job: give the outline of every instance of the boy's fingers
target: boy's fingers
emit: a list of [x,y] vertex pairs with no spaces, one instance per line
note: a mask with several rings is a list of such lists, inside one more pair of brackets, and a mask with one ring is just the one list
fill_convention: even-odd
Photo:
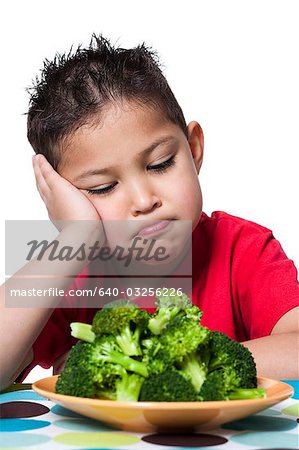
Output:
[[43,200],[45,200],[46,195],[49,193],[49,188],[45,181],[43,176],[40,170],[40,168],[35,159],[34,157],[33,160],[33,166],[36,183],[37,188]]
[[40,169],[40,171],[46,183],[50,189],[57,187],[57,183],[62,182],[66,182],[52,167],[43,155],[38,155],[38,160],[37,162]]

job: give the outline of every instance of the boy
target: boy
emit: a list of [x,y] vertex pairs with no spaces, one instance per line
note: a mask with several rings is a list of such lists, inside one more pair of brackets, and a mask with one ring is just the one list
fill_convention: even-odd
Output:
[[[46,64],[41,79],[33,90],[28,117],[28,138],[36,153],[33,162],[38,190],[48,210],[49,218],[60,227],[59,242],[67,242],[69,229],[63,225],[75,220],[94,224],[84,230],[84,241],[89,243],[109,237],[109,229],[104,225],[115,220],[130,224],[132,232],[129,239],[124,231],[122,238],[126,243],[134,236],[157,236],[157,228],[166,230],[160,235],[163,242],[179,256],[183,247],[173,245],[177,221],[191,221],[192,228],[192,301],[203,310],[202,323],[212,329],[225,332],[231,337],[242,342],[251,350],[256,361],[259,375],[289,379],[297,377],[298,332],[297,317],[299,305],[297,275],[293,262],[289,260],[269,230],[256,224],[221,212],[214,212],[210,218],[202,212],[202,198],[198,177],[203,157],[203,133],[197,121],[186,124],[182,111],[159,68],[155,55],[143,46],[128,50],[113,48],[105,38],[93,36],[90,46]],[[36,365],[59,367],[74,341],[70,336],[69,323],[75,321],[90,322],[95,310],[79,308],[59,309],[53,301],[52,308],[16,309],[3,307],[2,344],[1,349],[2,387],[22,378]],[[71,273],[79,273],[83,266],[74,262]],[[57,262],[57,275],[61,269],[62,263]],[[82,279],[78,278],[74,284],[81,286]]]

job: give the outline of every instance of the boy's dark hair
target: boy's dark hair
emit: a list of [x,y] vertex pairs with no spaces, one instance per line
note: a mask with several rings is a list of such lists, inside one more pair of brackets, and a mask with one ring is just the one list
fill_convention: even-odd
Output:
[[123,99],[160,109],[168,119],[179,126],[186,134],[186,124],[183,113],[160,68],[157,55],[143,44],[131,49],[126,49],[113,47],[107,39],[93,34],[89,47],[83,49],[79,46],[75,53],[71,51],[67,54],[57,54],[53,61],[45,60],[40,79],[36,79],[33,87],[29,88],[30,100],[27,125],[28,139],[36,153],[42,153],[56,170],[60,159],[61,143],[81,126],[93,120],[94,116],[99,114],[106,105]]

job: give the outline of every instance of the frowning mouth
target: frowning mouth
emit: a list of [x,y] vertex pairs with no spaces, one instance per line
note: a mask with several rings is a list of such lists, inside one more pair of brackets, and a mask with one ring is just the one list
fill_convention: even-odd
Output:
[[154,223],[147,227],[142,228],[137,232],[135,236],[150,237],[148,236],[156,235],[162,232],[170,225],[172,221],[170,220],[161,220],[163,221],[158,221]]

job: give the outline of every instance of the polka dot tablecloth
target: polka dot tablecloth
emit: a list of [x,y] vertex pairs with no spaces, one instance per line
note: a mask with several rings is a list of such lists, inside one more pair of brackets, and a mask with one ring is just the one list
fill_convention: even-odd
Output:
[[0,449],[56,450],[63,449],[95,449],[125,449],[146,450],[173,449],[177,448],[184,449],[198,448],[203,449],[235,450],[274,449],[299,449],[298,430],[299,402],[298,382],[287,382],[295,387],[295,395],[290,399],[260,413],[241,420],[228,423],[219,428],[209,432],[186,434],[152,434],[118,431],[100,422],[86,418],[63,408],[40,396],[31,390],[29,385],[15,385],[12,391],[1,394]]

